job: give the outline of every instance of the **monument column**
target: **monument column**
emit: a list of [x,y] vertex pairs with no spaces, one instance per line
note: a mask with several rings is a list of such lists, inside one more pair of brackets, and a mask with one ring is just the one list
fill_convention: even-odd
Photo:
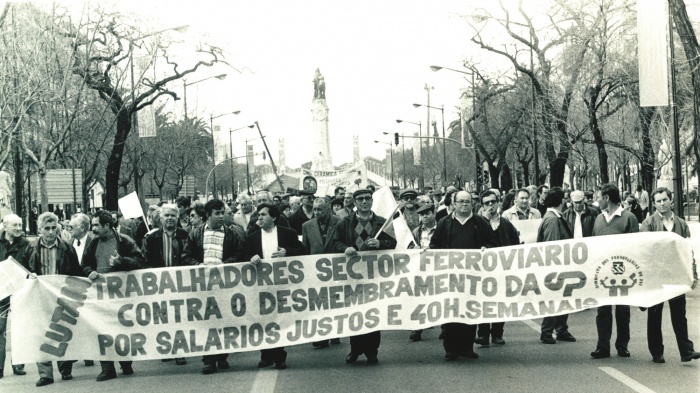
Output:
[[330,171],[334,170],[331,158],[328,125],[328,115],[329,109],[326,103],[325,92],[325,80],[317,67],[314,79],[314,97],[312,101],[311,110],[313,122],[312,133],[313,131],[313,148],[314,146],[311,170],[324,171]]

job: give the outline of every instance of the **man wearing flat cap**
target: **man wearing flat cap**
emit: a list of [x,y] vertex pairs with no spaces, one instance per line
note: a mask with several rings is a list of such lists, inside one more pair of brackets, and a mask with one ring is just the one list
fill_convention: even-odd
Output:
[[[338,222],[333,238],[331,247],[334,252],[342,252],[349,256],[356,256],[358,251],[390,250],[396,248],[397,241],[385,232],[379,232],[386,220],[372,212],[372,192],[367,189],[360,189],[351,194],[357,211]],[[377,354],[381,339],[380,330],[352,337],[350,337],[351,351],[346,358],[346,363],[355,363],[360,355],[364,353],[368,364],[378,364]]]
[[[435,218],[435,206],[431,203],[426,203],[415,210],[420,219],[420,225],[412,231],[414,239],[421,249],[428,249],[432,235],[437,225],[437,222]],[[422,340],[422,333],[423,329],[419,329],[411,331],[409,338],[410,341],[414,342]]]
[[302,225],[313,218],[313,210],[314,194],[312,191],[302,190],[299,193],[301,207],[294,212],[290,218],[290,227],[296,231],[298,236],[302,236]]
[[570,196],[572,203],[572,207],[566,210],[563,214],[563,216],[569,224],[573,231],[574,238],[579,238],[591,236],[596,217],[597,217],[596,211],[594,210],[586,204],[586,199],[583,191],[577,190],[571,193]]
[[415,189],[406,189],[400,193],[400,197],[401,211],[408,226],[411,231],[417,228],[420,224],[420,220],[416,210],[419,207],[416,201],[418,194]]

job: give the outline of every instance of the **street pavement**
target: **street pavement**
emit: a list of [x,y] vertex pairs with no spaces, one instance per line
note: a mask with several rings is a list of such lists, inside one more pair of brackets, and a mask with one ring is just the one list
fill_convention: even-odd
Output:
[[[596,346],[595,310],[588,310],[571,315],[569,319],[570,332],[578,338],[576,343],[560,342],[553,346],[539,343],[539,325],[542,319],[505,323],[504,346],[474,347],[480,359],[463,359],[453,362],[445,362],[439,328],[425,330],[422,342],[409,343],[407,331],[383,331],[378,365],[366,365],[363,357],[354,365],[345,364],[345,357],[349,351],[349,339],[343,338],[341,344],[325,349],[314,349],[310,343],[288,348],[287,370],[257,369],[259,351],[229,355],[230,368],[211,375],[201,375],[201,358],[189,358],[186,366],[176,366],[174,362],[146,361],[134,363],[135,374],[128,376],[119,375],[117,379],[98,383],[95,378],[100,371],[99,364],[86,368],[82,360],[74,365],[72,381],[61,381],[57,370],[55,384],[39,388],[33,386],[38,379],[36,365],[26,365],[27,376],[12,375],[9,358],[4,368],[6,376],[0,380],[0,392],[14,393],[36,391],[59,392],[120,392],[145,391],[149,393],[168,392],[334,392],[426,392],[447,391],[560,393],[565,392],[607,392],[682,393],[700,392],[700,360],[681,364],[666,305],[664,309],[663,326],[666,364],[654,364],[646,344],[646,313],[632,307],[630,358],[613,357],[595,360],[588,355]],[[700,288],[687,294],[687,313],[690,339],[696,341],[696,350],[700,350]],[[696,254],[700,251],[700,223],[690,222]]]

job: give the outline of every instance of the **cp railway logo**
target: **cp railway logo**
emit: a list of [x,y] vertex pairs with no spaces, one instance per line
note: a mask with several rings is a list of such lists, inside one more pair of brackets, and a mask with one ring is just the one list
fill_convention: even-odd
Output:
[[608,290],[609,297],[628,296],[631,288],[637,286],[643,286],[644,277],[639,265],[633,260],[627,257],[621,256],[613,256],[601,262],[595,270],[594,283],[596,289],[601,288]]

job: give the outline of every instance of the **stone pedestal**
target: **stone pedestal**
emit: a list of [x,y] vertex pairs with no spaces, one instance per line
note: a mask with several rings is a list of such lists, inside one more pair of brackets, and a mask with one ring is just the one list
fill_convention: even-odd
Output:
[[312,168],[310,169],[317,171],[329,171],[334,170],[330,153],[330,145],[328,127],[328,114],[329,110],[325,98],[316,98],[312,100],[311,110],[313,122],[312,131],[313,135],[312,144],[313,149]]

